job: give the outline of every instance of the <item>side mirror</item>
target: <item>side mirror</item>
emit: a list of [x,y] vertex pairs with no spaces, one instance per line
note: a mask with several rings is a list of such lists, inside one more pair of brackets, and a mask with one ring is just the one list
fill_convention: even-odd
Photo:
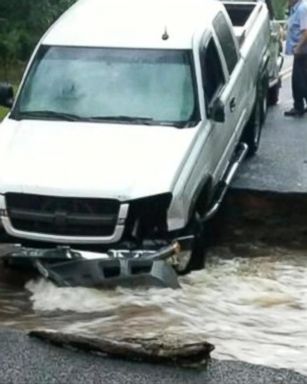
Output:
[[223,102],[218,98],[213,102],[212,108],[211,106],[210,111],[210,118],[217,122],[221,122],[221,123],[225,122],[225,106]]
[[10,108],[13,106],[14,98],[14,92],[13,87],[11,84],[5,83],[0,83],[0,105],[5,107]]

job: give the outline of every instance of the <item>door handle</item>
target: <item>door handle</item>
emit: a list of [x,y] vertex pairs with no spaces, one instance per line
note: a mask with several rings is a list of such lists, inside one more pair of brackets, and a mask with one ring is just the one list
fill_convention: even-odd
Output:
[[234,98],[232,98],[229,105],[230,107],[230,111],[233,112],[235,110],[236,106],[236,99]]

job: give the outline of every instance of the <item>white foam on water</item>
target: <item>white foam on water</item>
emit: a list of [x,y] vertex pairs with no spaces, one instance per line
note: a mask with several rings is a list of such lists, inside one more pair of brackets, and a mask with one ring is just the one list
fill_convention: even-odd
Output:
[[238,360],[280,368],[290,368],[307,375],[307,256],[299,255],[294,256],[274,251],[274,256],[243,259],[222,260],[215,255],[222,253],[221,249],[216,249],[211,255],[210,262],[205,270],[193,273],[180,279],[182,289],[177,290],[165,289],[132,290],[119,288],[111,291],[103,291],[81,288],[58,288],[49,282],[42,280],[28,282],[26,288],[32,293],[31,300],[36,311],[48,312],[57,310],[64,312],[70,311],[87,315],[81,319],[67,322],[62,331],[108,337],[155,337],[192,340],[207,340],[216,346],[212,356],[216,358]]

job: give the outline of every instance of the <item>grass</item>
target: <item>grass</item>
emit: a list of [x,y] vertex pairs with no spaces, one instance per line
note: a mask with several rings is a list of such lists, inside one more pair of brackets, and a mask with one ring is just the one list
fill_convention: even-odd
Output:
[[0,107],[0,121],[4,118],[8,111],[7,109]]
[[5,116],[9,113],[9,109],[4,107],[1,107],[0,105],[0,122],[2,121]]

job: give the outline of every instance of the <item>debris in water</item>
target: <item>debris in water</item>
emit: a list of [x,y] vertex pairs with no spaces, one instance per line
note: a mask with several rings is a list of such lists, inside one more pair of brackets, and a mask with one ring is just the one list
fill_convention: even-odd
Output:
[[81,350],[121,358],[140,361],[163,363],[170,363],[187,367],[206,367],[210,359],[210,352],[214,349],[213,345],[207,342],[191,343],[183,343],[177,340],[168,342],[155,338],[142,339],[136,338],[125,338],[118,340],[103,338],[95,338],[51,331],[37,330],[29,332],[29,335],[49,342],[56,345],[66,347],[72,347]]

